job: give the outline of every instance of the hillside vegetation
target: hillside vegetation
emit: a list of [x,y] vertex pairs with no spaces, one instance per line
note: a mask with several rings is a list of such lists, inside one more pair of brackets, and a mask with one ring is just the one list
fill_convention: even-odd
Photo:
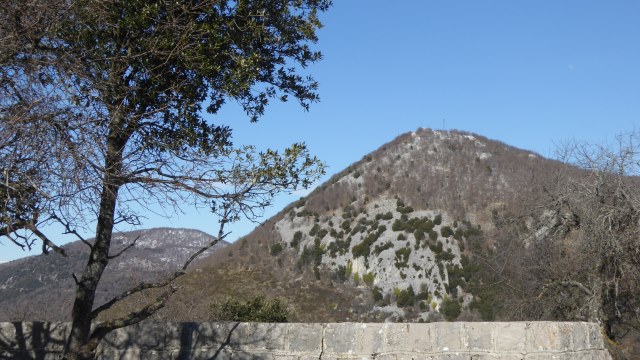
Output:
[[[443,132],[420,129],[416,132],[402,135],[331,178],[308,196],[292,204],[244,238],[207,260],[205,266],[190,275],[189,284],[175,296],[175,301],[160,315],[171,318],[206,317],[207,303],[218,296],[236,296],[247,299],[260,293],[288,298],[297,320],[326,321],[381,320],[404,321],[429,321],[445,319],[495,319],[494,293],[484,286],[490,270],[482,259],[494,256],[499,233],[500,218],[507,210],[521,209],[536,189],[531,187],[534,179],[550,178],[563,164],[479,136],[461,132]],[[191,316],[174,309],[187,300],[194,304]],[[198,289],[196,278],[211,278],[206,290]],[[312,293],[310,305],[302,294]]]
[[[402,135],[338,173],[307,196],[296,201],[234,243],[213,253],[177,282],[178,290],[155,318],[178,321],[217,320],[216,304],[241,304],[264,298],[286,308],[288,322],[396,321],[417,322],[467,320],[575,320],[600,322],[612,345],[632,358],[640,353],[639,342],[640,239],[640,184],[631,167],[639,158],[631,146],[622,146],[615,152],[576,146],[566,149],[566,161],[548,160],[537,154],[466,132],[421,130]],[[111,309],[102,319],[111,318],[131,309],[152,290]]]

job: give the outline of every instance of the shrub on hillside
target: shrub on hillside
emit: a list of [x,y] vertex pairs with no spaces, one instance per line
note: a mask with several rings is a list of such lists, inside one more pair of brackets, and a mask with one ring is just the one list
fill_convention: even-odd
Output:
[[461,311],[461,306],[459,302],[455,299],[451,299],[447,296],[445,296],[442,303],[441,311],[447,321],[452,321],[456,319],[460,315]]
[[242,302],[236,299],[227,299],[223,301],[214,301],[209,307],[210,321],[216,321],[253,322],[287,322],[287,319],[289,311],[286,302],[280,298],[266,299],[262,294],[246,302]]
[[302,238],[302,232],[300,231],[296,231],[294,234],[293,239],[290,243],[290,246],[293,248],[297,248],[299,245]]
[[372,290],[373,298],[375,303],[381,302],[383,299],[383,295],[380,288],[377,286],[375,286]]
[[270,253],[272,256],[276,256],[280,254],[283,250],[283,248],[281,244],[280,243],[276,243],[271,246]]
[[441,229],[441,233],[442,237],[443,237],[447,238],[453,235],[453,230],[448,226],[443,226]]
[[410,285],[409,288],[401,290],[400,290],[396,292],[394,288],[394,293],[396,293],[396,300],[398,307],[404,307],[413,306],[415,303],[415,294],[413,289]]
[[362,242],[356,245],[352,249],[352,253],[354,258],[362,256],[366,258],[370,255],[372,246],[379,237],[379,233],[370,233]]
[[411,249],[407,247],[405,247],[396,251],[395,262],[396,269],[407,268],[408,266],[409,257],[411,253]]
[[372,272],[367,273],[363,274],[362,279],[366,285],[371,286],[373,283],[375,279],[375,274]]
[[380,255],[381,252],[391,248],[393,248],[393,243],[390,241],[388,241],[381,245],[376,245],[374,249],[374,253],[376,256]]

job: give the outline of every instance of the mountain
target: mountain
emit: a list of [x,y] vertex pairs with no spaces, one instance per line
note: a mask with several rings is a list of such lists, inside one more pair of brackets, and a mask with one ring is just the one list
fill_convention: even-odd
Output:
[[[88,247],[79,240],[63,246],[68,255],[67,259],[55,253],[28,257],[0,264],[0,321],[36,320],[68,320],[75,287],[72,274],[80,275],[88,255]],[[180,268],[190,255],[213,239],[210,235],[197,230],[165,228],[155,228],[115,234],[113,240],[113,254],[116,254],[137,238],[135,245],[109,263],[98,289],[95,304],[100,304],[141,281],[158,280]],[[221,242],[200,256],[207,256],[229,244],[225,242]]]
[[[300,322],[491,320],[577,320],[601,321],[606,335],[632,358],[640,357],[640,300],[637,296],[640,285],[640,228],[640,178],[621,171],[620,164],[637,164],[618,160],[635,153],[622,146],[620,155],[608,150],[601,156],[591,148],[573,148],[588,157],[580,168],[468,132],[421,129],[398,137],[331,177],[328,181],[255,228],[250,234],[202,259],[187,274],[176,281],[177,291],[153,318],[161,320],[186,321],[215,320],[226,300],[251,300],[257,296],[282,297],[289,307],[288,320]],[[155,289],[132,297],[107,312],[102,319],[107,319],[139,307],[159,292]],[[42,300],[37,310],[27,309],[21,312],[32,319],[34,312],[43,319],[52,317]],[[16,276],[25,282],[37,282],[41,278]],[[39,299],[48,299],[46,290]],[[113,283],[127,279],[115,277]]]
[[[214,300],[229,296],[247,299],[254,295],[283,296],[292,305],[292,321],[426,321],[463,316],[479,319],[478,310],[486,312],[488,296],[478,297],[480,281],[476,254],[496,249],[501,215],[522,208],[536,192],[534,180],[549,178],[562,164],[539,155],[473,134],[456,131],[419,130],[396,138],[334,176],[306,197],[292,204],[239,241],[206,259],[200,267],[181,280],[183,287],[159,316],[177,320],[200,320],[209,317],[209,307]],[[184,303],[189,303],[189,312],[181,311]],[[476,314],[469,311],[473,302]]]

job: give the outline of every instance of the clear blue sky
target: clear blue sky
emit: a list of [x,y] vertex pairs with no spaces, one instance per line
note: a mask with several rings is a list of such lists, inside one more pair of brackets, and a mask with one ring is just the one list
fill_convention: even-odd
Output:
[[[444,1],[418,1],[336,0],[333,8],[322,16],[325,27],[319,33],[317,48],[324,53],[324,60],[309,67],[308,71],[320,82],[321,101],[305,112],[293,102],[272,105],[258,124],[252,124],[232,106],[216,117],[235,128],[234,143],[279,148],[304,140],[313,152],[329,165],[327,178],[400,134],[420,127],[441,129],[445,118],[445,128],[470,131],[548,156],[552,155],[555,143],[568,139],[604,142],[618,133],[636,128],[640,120],[640,1]],[[166,226],[198,228],[214,234],[216,225],[207,211],[164,219],[150,218],[145,227]],[[26,255],[3,240],[0,250],[0,261]],[[236,224],[229,239],[234,240],[253,229],[251,223]],[[281,197],[267,215],[272,215],[301,194]]]

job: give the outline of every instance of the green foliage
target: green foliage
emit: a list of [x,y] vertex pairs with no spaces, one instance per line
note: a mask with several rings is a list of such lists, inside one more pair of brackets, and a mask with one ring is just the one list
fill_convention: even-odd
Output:
[[412,212],[415,210],[412,207],[408,206],[404,207],[400,207],[396,208],[396,211],[402,214],[407,214]]
[[358,272],[355,272],[353,275],[353,279],[355,284],[358,285],[360,281],[360,277]]
[[338,266],[333,275],[333,278],[338,281],[342,283],[346,281],[348,279],[347,268],[348,267],[344,266],[340,265],[342,266]]
[[297,248],[299,245],[303,235],[301,231],[296,231],[294,234],[292,241],[290,242],[290,246],[293,248]]
[[363,241],[352,248],[352,253],[355,258],[362,256],[366,258],[370,255],[371,251],[371,247],[375,241],[380,237],[380,233],[370,233]]
[[442,216],[443,215],[439,214],[435,216],[433,221],[434,225],[441,225],[442,221]]
[[351,230],[350,235],[354,235],[360,232],[364,232],[366,229],[366,227],[361,225],[362,224],[358,224]]
[[319,230],[317,234],[316,234],[318,239],[322,239],[323,238],[327,235],[328,231],[329,230],[322,228],[324,229]]
[[296,214],[297,217],[301,217],[312,216],[312,213],[306,209],[304,209],[302,210]]
[[[46,162],[49,182],[41,191],[55,200],[49,209],[41,209],[42,218],[55,212],[71,222],[71,231],[87,226],[77,221],[97,222],[96,241],[83,278],[83,284],[98,284],[111,251],[110,234],[122,215],[130,222],[145,217],[137,209],[151,198],[159,203],[179,206],[188,194],[195,197],[191,204],[211,204],[210,210],[221,217],[221,223],[234,221],[241,216],[260,214],[278,192],[308,187],[323,171],[321,163],[308,155],[304,144],[294,144],[281,153],[266,149],[260,153],[251,146],[235,148],[231,145],[232,130],[214,115],[227,103],[238,103],[251,121],[257,121],[273,99],[285,101],[289,96],[305,108],[318,100],[317,82],[303,70],[323,57],[311,47],[317,40],[316,30],[321,27],[318,13],[327,10],[331,2],[322,0],[286,1],[70,1],[36,2],[23,7],[7,3],[3,6],[3,48],[8,34],[14,34],[16,48],[1,52],[0,76],[3,80],[0,110],[4,139],[22,142],[7,131],[5,124],[26,125],[30,129],[42,129],[52,137],[31,135],[38,142],[19,145],[32,151],[29,157],[38,158],[38,147],[48,150]],[[89,332],[91,317],[81,311],[73,313],[69,358],[75,358],[81,346],[86,353],[91,352],[106,332],[104,328]],[[75,298],[77,309],[91,309],[96,288],[82,285]],[[1,163],[4,171],[11,162],[2,158]],[[139,313],[143,317],[154,311]]]
[[[404,307],[413,306],[415,303],[415,294],[413,289],[410,285],[407,289],[405,289],[397,291],[396,300],[398,307]],[[396,294],[395,289],[394,290],[394,294]]]
[[312,256],[312,251],[305,245],[298,259],[297,263],[297,267],[300,268],[305,265],[307,265],[311,262]]
[[376,287],[373,287],[372,291],[374,302],[378,303],[378,302],[382,301],[383,297],[383,295],[380,288],[378,286],[374,286]]
[[248,301],[242,302],[236,299],[227,299],[223,301],[215,301],[209,307],[210,317],[211,321],[257,322],[287,322],[288,313],[289,313],[286,302],[280,298],[266,299],[264,296],[260,295]]
[[271,246],[270,253],[272,256],[276,256],[280,254],[283,250],[283,248],[281,244],[280,243],[276,243]]
[[429,237],[431,241],[436,241],[438,238],[438,234],[435,230],[431,230],[430,232],[429,230]]
[[351,224],[349,220],[344,220],[342,224],[341,223],[341,228],[345,231],[347,232],[350,231],[350,226]]
[[403,241],[408,239],[407,238],[404,233],[400,233],[397,238],[399,241]]
[[349,249],[352,238],[349,236],[346,240],[342,240],[338,239],[336,241],[329,243],[328,247],[327,248],[332,258],[335,258],[337,254],[342,255],[346,254]]
[[404,224],[401,220],[397,219],[396,219],[392,225],[392,230],[395,231],[403,231],[404,229]]
[[455,297],[457,296],[457,287],[459,286],[465,289],[466,282],[464,276],[464,270],[458,265],[447,265],[446,267],[449,281],[446,289],[448,293]]
[[463,232],[465,238],[469,238],[475,236],[481,236],[482,234],[482,232],[479,226],[477,227],[470,226],[470,227],[464,230],[464,234]]
[[408,267],[408,263],[411,252],[410,248],[405,247],[396,251],[395,256],[395,264],[396,268],[400,269]]
[[310,248],[305,246],[298,260],[298,267],[301,267],[303,265],[309,265],[312,261],[316,269],[319,266],[322,260],[325,250],[320,241],[317,237],[314,241],[314,245]]
[[429,245],[429,247],[434,254],[435,252],[436,256],[437,256],[443,252],[443,246],[442,242],[438,241],[434,244]]
[[448,226],[444,226],[442,227],[441,228],[441,236],[447,238],[453,235],[453,230]]
[[373,272],[370,272],[363,274],[362,279],[366,285],[367,284],[368,286],[372,286],[375,279],[375,275]]
[[320,230],[321,229],[319,224],[314,224],[314,225],[309,232],[309,236],[314,237]]
[[312,254],[316,267],[321,263],[323,255],[324,255],[325,251],[324,247],[321,244],[320,239],[316,238],[314,241],[314,246],[312,252]]
[[499,308],[501,304],[495,288],[494,290],[495,285],[493,286],[486,286],[479,289],[474,295],[474,300],[470,303],[470,308],[477,310],[480,314],[482,319],[485,321],[494,321],[496,314],[496,308]]
[[433,228],[433,223],[428,217],[424,217],[420,218],[416,217],[410,219],[404,214],[399,218],[401,219],[396,219],[392,225],[392,231],[400,231],[415,232],[419,230],[424,233],[431,231]]
[[459,302],[455,299],[451,299],[447,296],[445,296],[442,303],[441,311],[447,321],[452,321],[456,319],[460,315],[461,311],[461,306]]
[[455,256],[451,251],[451,249],[447,249],[447,251],[445,252],[441,252],[436,254],[436,261],[450,261],[454,259],[456,257]]
[[380,255],[381,252],[391,248],[393,248],[393,243],[390,241],[388,241],[381,245],[376,245],[374,249],[374,253],[376,256]]

